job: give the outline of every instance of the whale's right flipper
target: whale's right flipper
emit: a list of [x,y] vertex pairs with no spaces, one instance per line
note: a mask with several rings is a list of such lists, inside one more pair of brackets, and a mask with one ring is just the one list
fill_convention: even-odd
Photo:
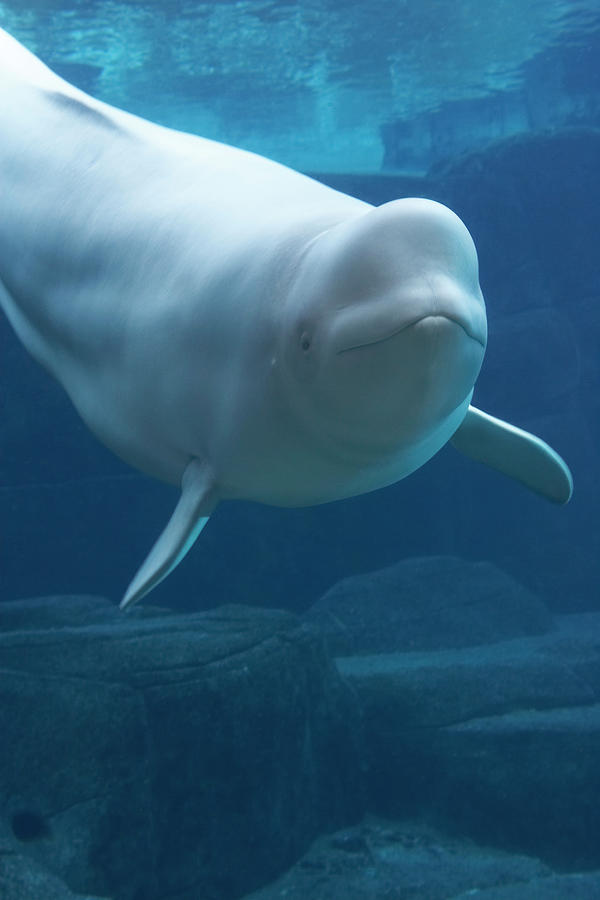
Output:
[[213,473],[209,466],[195,458],[188,465],[183,475],[181,497],[171,517],[129,586],[120,604],[121,609],[131,606],[160,583],[179,563],[191,548],[207,521],[218,501]]
[[570,499],[573,487],[572,476],[564,460],[544,441],[530,433],[470,406],[465,418],[451,440],[452,444],[464,454],[497,470],[522,483],[535,492],[556,503],[564,504]]

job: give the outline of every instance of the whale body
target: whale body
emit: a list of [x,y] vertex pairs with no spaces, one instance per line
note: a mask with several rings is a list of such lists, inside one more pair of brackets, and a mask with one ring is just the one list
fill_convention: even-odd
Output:
[[101,441],[132,466],[182,489],[175,511],[124,595],[122,607],[137,601],[163,579],[188,552],[220,499],[238,498],[283,506],[320,504],[390,485],[419,468],[451,439],[460,451],[517,479],[557,503],[569,500],[573,482],[564,460],[541,439],[476,409],[470,402],[487,341],[485,306],[479,285],[477,255],[468,229],[454,213],[435,201],[407,197],[374,207],[258,155],[156,125],[95,100],[61,79],[8,34],[0,30],[0,304],[25,347],[62,384],[83,420]]

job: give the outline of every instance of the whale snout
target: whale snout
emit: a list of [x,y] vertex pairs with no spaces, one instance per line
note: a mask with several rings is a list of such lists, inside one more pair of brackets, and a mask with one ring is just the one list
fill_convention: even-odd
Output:
[[334,331],[335,353],[342,353],[389,340],[419,323],[437,317],[453,322],[461,328],[467,336],[485,348],[487,341],[487,324],[484,300],[479,290],[468,293],[451,279],[439,277],[435,279],[420,280],[415,286],[405,286],[399,298],[388,296],[378,301],[342,311],[337,320]]
[[467,338],[476,342],[485,350],[487,341],[487,330],[485,324],[485,319],[481,320],[477,317],[468,318],[453,314],[447,314],[435,312],[416,316],[390,330],[381,336],[373,337],[363,340],[359,339],[353,342],[339,345],[335,352],[340,354],[385,342],[412,328],[416,325],[433,320],[445,321],[457,325],[464,333]]
[[484,353],[487,345],[487,325],[485,315],[463,315],[452,312],[437,312],[419,317],[407,325],[406,330],[420,324],[445,329],[449,334],[454,332],[452,326],[456,326],[460,330],[458,334],[458,340],[464,342],[464,338],[477,344]]

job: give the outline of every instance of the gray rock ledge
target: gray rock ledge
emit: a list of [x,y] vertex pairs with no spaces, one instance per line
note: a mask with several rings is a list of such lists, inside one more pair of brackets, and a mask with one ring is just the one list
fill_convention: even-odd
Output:
[[0,604],[0,832],[5,840],[0,861],[1,900],[40,900],[53,897],[50,887],[34,894],[17,888],[17,856],[31,860],[30,878],[42,870],[65,883],[72,892],[119,900],[224,900],[237,897],[278,874],[298,858],[317,834],[357,819],[362,813],[355,699],[340,678],[321,641],[291,615],[276,611],[227,606],[212,612],[178,616],[143,606],[132,615],[123,614],[102,598],[53,598]]

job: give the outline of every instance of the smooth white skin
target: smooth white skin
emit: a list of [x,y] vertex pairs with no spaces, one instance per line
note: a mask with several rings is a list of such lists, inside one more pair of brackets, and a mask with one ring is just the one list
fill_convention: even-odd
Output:
[[82,417],[99,438],[126,461],[160,479],[178,485],[190,460],[204,460],[214,474],[218,497],[241,497],[279,505],[313,504],[355,494],[397,481],[425,462],[450,438],[465,416],[485,349],[486,327],[474,246],[463,223],[445,207],[422,199],[398,200],[377,209],[254,154],[162,128],[101,104],[63,82],[12,39],[0,31],[0,301],[22,341],[64,386]]

